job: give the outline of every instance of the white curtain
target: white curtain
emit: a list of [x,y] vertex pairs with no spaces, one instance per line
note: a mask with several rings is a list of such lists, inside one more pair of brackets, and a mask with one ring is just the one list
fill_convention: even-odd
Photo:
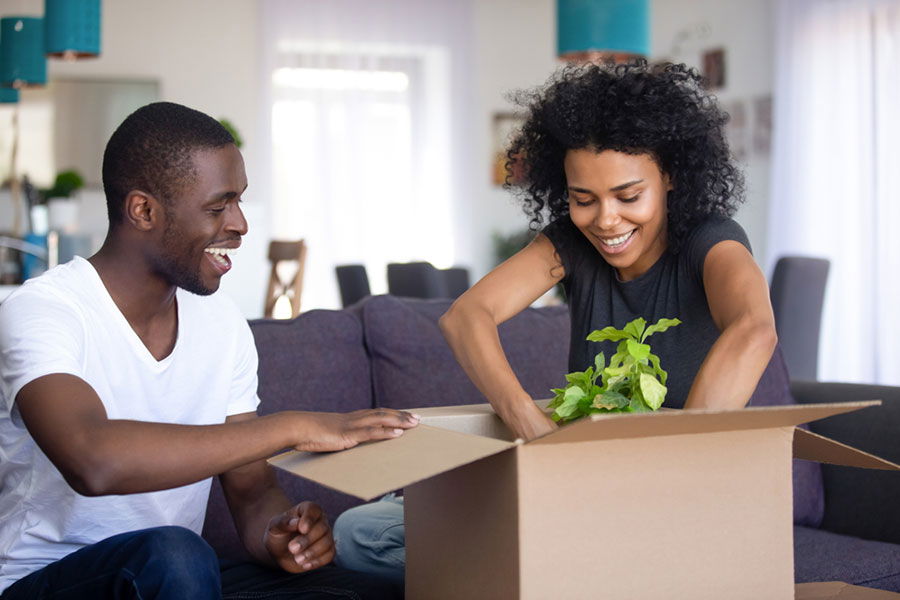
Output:
[[786,253],[826,257],[832,263],[823,316],[819,360],[819,380],[900,384],[900,232],[895,230],[900,224],[900,3],[896,0],[778,0],[776,12],[774,127],[769,243],[771,262]]
[[309,246],[301,309],[340,307],[334,266],[357,263],[366,265],[373,293],[386,292],[386,263],[425,259],[443,268],[455,262],[453,208],[461,193],[452,176],[459,149],[466,147],[458,132],[460,96],[450,93],[458,86],[471,85],[465,47],[470,26],[467,3],[448,0],[422,3],[417,0],[264,0],[263,11],[264,126],[267,132],[270,172],[265,192],[271,196],[272,234],[276,239],[304,238]]

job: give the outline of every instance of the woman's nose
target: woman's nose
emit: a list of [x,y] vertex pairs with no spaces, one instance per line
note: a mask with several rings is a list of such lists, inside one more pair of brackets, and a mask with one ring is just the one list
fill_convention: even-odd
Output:
[[620,217],[613,201],[607,200],[600,200],[597,205],[598,207],[595,219],[595,223],[598,228],[602,230],[608,230],[612,229],[618,224]]

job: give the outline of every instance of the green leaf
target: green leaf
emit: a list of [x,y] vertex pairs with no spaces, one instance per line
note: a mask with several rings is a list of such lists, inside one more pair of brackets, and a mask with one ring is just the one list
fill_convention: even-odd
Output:
[[609,410],[620,410],[628,406],[630,401],[627,397],[619,393],[613,392],[606,392],[602,394],[595,396],[593,400],[592,406],[597,408]]
[[646,320],[640,317],[628,323],[624,328],[625,332],[636,341],[642,341],[642,335],[646,326]]
[[665,370],[661,368],[659,356],[651,353],[648,357],[650,362],[653,366],[657,375],[659,376],[662,385],[667,385],[667,380],[668,375]]
[[624,331],[616,329],[611,326],[609,326],[601,330],[596,330],[590,333],[587,337],[587,341],[599,342],[604,341],[618,341],[630,337],[628,333]]
[[663,332],[670,328],[681,324],[681,322],[678,318],[673,319],[661,318],[657,323],[647,328],[640,340],[642,342],[651,335],[657,332]]
[[605,358],[604,353],[600,352],[595,357],[594,365],[596,374],[593,381],[596,381],[596,377],[600,375],[605,367]]
[[654,376],[646,374],[641,374],[640,379],[640,386],[644,402],[653,410],[658,410],[663,403],[668,389],[658,381]]
[[627,340],[627,347],[629,355],[633,357],[637,361],[645,360],[649,355],[651,349],[649,345],[643,344],[633,340]]

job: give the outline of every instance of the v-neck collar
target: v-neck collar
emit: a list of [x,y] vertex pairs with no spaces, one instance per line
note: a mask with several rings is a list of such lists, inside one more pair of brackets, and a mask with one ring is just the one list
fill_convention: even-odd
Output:
[[105,304],[107,309],[138,357],[150,367],[157,371],[164,371],[172,361],[180,346],[184,321],[182,313],[182,292],[181,288],[176,288],[176,297],[177,325],[176,340],[171,352],[161,360],[156,359],[138,335],[114,301],[105,285],[93,265],[84,258],[76,256],[74,260],[83,263],[83,269],[88,273],[93,283],[97,288],[99,299]]

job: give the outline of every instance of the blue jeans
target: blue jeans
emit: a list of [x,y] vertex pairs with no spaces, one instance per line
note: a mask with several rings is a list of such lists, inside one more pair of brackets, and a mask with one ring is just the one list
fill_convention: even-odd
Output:
[[5,600],[47,599],[62,600],[91,599],[184,600],[275,598],[282,600],[290,598],[332,600],[343,598],[357,600],[402,598],[402,593],[395,585],[378,578],[345,570],[332,565],[295,575],[249,563],[219,561],[214,551],[200,536],[185,528],[168,526],[120,534],[81,549],[21,579],[5,590],[0,599]]
[[378,501],[353,508],[342,513],[335,522],[333,531],[336,545],[336,564],[352,570],[375,575],[402,584],[405,572],[405,535],[403,505],[403,498],[390,493]]

